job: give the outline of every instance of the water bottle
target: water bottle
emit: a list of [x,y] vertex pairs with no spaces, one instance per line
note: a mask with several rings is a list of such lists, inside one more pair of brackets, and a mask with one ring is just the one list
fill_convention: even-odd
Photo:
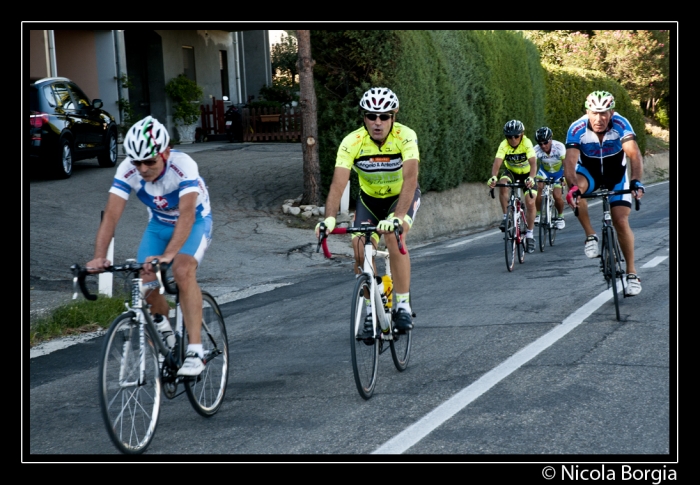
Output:
[[380,295],[381,295],[381,299],[384,306],[385,306],[387,302],[386,300],[385,291],[383,283],[383,278],[378,276],[375,276],[378,290]]
[[155,314],[154,319],[158,330],[161,334],[164,342],[166,346],[170,349],[174,347],[176,339],[169,321],[169,319],[165,318],[160,314]]
[[392,297],[393,285],[392,280],[390,275],[385,274],[382,278],[384,291],[383,294],[383,301],[385,301],[386,307],[390,309],[392,306]]

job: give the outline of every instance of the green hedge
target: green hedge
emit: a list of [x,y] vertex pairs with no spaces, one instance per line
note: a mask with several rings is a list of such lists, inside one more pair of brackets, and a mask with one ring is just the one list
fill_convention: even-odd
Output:
[[[344,136],[362,124],[358,103],[363,92],[371,86],[387,86],[397,94],[401,105],[396,119],[416,131],[421,155],[419,182],[423,192],[448,190],[464,182],[483,182],[488,178],[496,149],[503,138],[502,127],[509,119],[519,119],[525,126],[527,136],[533,139],[536,129],[543,125],[551,126],[556,139],[563,141],[570,124],[583,114],[583,103],[587,94],[598,89],[608,90],[616,96],[617,111],[629,119],[637,134],[640,149],[644,150],[644,120],[638,107],[634,106],[625,90],[615,81],[597,72],[569,70],[542,65],[537,47],[518,31],[500,30],[460,30],[326,31],[311,30],[311,43],[318,108],[319,151],[322,189],[325,197],[331,182],[338,146]],[[355,200],[359,188],[355,175],[351,179],[351,199]]]

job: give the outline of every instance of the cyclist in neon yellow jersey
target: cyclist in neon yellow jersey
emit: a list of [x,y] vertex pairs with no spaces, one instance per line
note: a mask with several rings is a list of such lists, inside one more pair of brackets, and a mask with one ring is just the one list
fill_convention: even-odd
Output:
[[[357,172],[360,185],[360,193],[356,203],[355,224],[366,222],[377,226],[379,234],[373,234],[372,239],[376,248],[380,235],[393,233],[395,223],[403,227],[404,245],[406,236],[412,226],[420,204],[421,192],[418,183],[419,153],[416,134],[412,129],[395,121],[399,108],[399,99],[390,89],[383,87],[373,87],[364,93],[359,103],[363,113],[364,125],[344,137],[338,149],[334,174],[325,205],[326,218],[324,223],[328,233],[335,227],[341,196],[349,180],[351,169]],[[409,254],[400,254],[395,237],[386,237],[385,241],[389,253],[395,293],[393,320],[398,331],[407,331],[413,328],[412,313],[409,294],[411,268]],[[355,258],[355,274],[362,271],[364,253],[364,238],[359,234],[353,234],[352,242]],[[365,323],[365,332],[372,337],[371,312]],[[320,222],[315,229],[317,238],[320,232]]]
[[[533,231],[536,211],[535,198],[536,193],[534,177],[537,171],[536,155],[531,141],[524,134],[524,124],[518,120],[510,120],[504,126],[503,131],[505,138],[499,146],[492,167],[492,176],[486,183],[493,189],[496,183],[505,183],[524,182],[527,188],[524,190],[527,222],[526,243],[527,252],[531,253],[535,251],[535,241]],[[499,227],[501,231],[505,231],[507,204],[508,206],[508,187],[500,187],[499,198],[503,213],[503,219]]]

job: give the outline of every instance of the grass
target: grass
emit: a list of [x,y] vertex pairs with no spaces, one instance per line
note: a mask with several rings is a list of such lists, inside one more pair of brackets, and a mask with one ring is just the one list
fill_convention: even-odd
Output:
[[99,294],[97,301],[90,301],[82,299],[57,308],[49,315],[39,319],[30,326],[30,347],[57,337],[97,331],[101,329],[106,329],[117,316],[125,310],[125,297],[107,297]]

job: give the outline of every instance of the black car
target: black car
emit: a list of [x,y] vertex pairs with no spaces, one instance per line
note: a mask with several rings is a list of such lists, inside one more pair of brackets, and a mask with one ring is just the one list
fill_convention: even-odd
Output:
[[39,160],[47,169],[50,175],[59,178],[69,178],[73,170],[73,163],[79,160],[96,157],[100,167],[115,167],[117,160],[118,148],[117,127],[114,116],[102,109],[103,103],[100,99],[90,100],[78,86],[66,77],[50,77],[31,81],[29,93],[30,99],[30,121],[28,154],[31,160]]

